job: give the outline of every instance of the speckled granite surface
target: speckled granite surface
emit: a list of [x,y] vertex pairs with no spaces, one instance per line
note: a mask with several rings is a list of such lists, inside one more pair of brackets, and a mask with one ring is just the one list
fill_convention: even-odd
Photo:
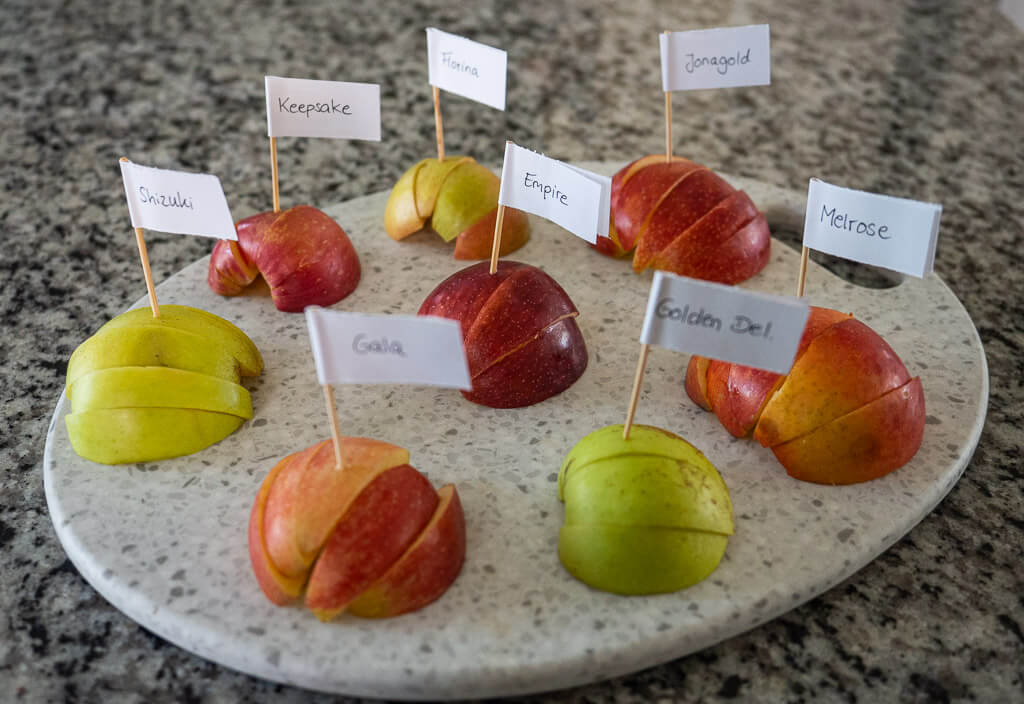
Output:
[[[265,683],[203,661],[147,633],[108,605],[73,569],[53,533],[43,495],[40,470],[43,442],[68,355],[80,341],[142,292],[115,159],[122,154],[146,164],[219,173],[236,216],[266,208],[270,199],[261,77],[266,73],[382,83],[384,140],[378,144],[289,139],[281,148],[282,200],[326,204],[388,188],[409,164],[432,150],[433,126],[425,75],[423,26],[431,24],[501,46],[510,51],[509,110],[500,114],[452,96],[444,101],[447,145],[497,165],[506,136],[566,160],[626,160],[661,147],[663,139],[655,31],[768,21],[772,26],[773,86],[675,96],[676,150],[717,168],[799,190],[811,175],[848,186],[943,203],[944,209],[936,270],[966,304],[986,346],[992,382],[989,420],[966,475],[936,511],[883,556],[829,593],[767,625],[684,659],[610,682],[533,698],[537,701],[1009,701],[1024,695],[1024,486],[1020,457],[1024,407],[1021,249],[1024,232],[1023,36],[987,2],[845,3],[842,12],[809,11],[797,0],[716,4],[594,3],[578,8],[380,2],[370,5],[308,2],[252,8],[230,3],[179,4],[5,3],[0,19],[2,233],[0,379],[4,434],[0,438],[0,606],[0,692],[13,701],[328,701],[334,698]],[[209,251],[208,240],[152,233],[148,238],[155,277],[161,281]]]

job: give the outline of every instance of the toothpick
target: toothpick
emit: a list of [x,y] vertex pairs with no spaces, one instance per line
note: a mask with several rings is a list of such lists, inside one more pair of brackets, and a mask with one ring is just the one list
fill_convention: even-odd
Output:
[[641,385],[649,352],[649,345],[641,342],[641,350],[636,371],[623,431],[623,439],[628,440],[637,407]]
[[277,148],[276,137],[270,137],[271,168],[272,170],[273,213],[280,213],[280,208],[278,171]]
[[[665,151],[666,157],[666,163],[672,162],[672,153],[673,149],[672,142],[672,112],[671,91],[665,91],[665,114],[666,136],[666,147]],[[670,34],[667,30],[663,33]]]
[[436,138],[437,146],[438,160],[443,162],[445,158],[445,153],[442,116],[441,112],[439,87],[432,86],[434,109]]
[[[150,305],[154,318],[160,318],[160,311],[156,294],[143,232],[142,228],[134,228],[137,246],[144,274]],[[126,157],[121,157],[120,162],[130,162]]]
[[337,417],[335,401],[332,387],[328,384],[324,384],[323,389],[328,416],[330,420],[336,463],[335,470],[340,471],[343,467],[343,463],[339,422]]
[[496,218],[495,231],[493,236],[492,249],[489,273],[493,275],[497,271],[503,222],[505,211],[505,206],[499,203]]
[[797,287],[797,292],[796,294],[798,298],[802,297],[804,293],[809,254],[809,249],[807,246],[803,246],[801,256]]

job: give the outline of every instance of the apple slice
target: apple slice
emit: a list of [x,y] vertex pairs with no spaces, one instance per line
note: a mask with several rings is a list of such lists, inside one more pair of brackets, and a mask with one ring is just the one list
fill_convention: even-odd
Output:
[[692,172],[699,170],[707,170],[703,166],[687,160],[680,160],[667,163],[662,160],[637,171],[633,176],[624,182],[618,195],[618,207],[611,210],[618,241],[625,251],[631,251],[636,247],[653,212],[672,190],[676,184]]
[[707,374],[709,366],[712,360],[696,355],[692,355],[688,363],[684,379],[684,388],[689,398],[704,411],[712,411],[707,391]]
[[416,539],[401,556],[378,580],[351,603],[348,610],[355,615],[366,618],[379,618],[400,615],[423,607],[439,598],[458,576],[465,558],[466,544],[465,521],[462,505],[455,487],[449,484],[438,490],[438,504],[429,522]]
[[[458,235],[453,257],[459,260],[472,260],[489,259],[492,250],[497,214],[497,208]],[[528,241],[530,234],[529,221],[525,212],[512,208],[506,208],[502,225],[502,233],[498,256],[503,257],[522,247]]]
[[853,410],[906,383],[911,378],[899,357],[879,335],[858,320],[851,318],[830,326],[813,339],[793,365],[783,384],[766,405],[754,432],[754,437],[764,446],[771,447],[808,433],[832,420]]
[[446,242],[454,239],[462,232],[497,208],[497,199],[501,181],[490,170],[474,161],[460,162],[447,176],[441,189],[438,193],[431,218],[431,226]]
[[322,621],[330,620],[346,609],[350,602],[365,590],[395,563],[428,522],[438,504],[437,494],[424,476],[407,464],[390,468],[374,478],[357,497],[333,529],[318,557],[310,575],[305,598],[306,606]]
[[221,440],[232,433],[245,421],[236,415],[184,408],[118,408],[114,409],[96,409],[68,414],[65,419],[70,441],[75,452],[86,459],[104,464],[121,464],[161,460],[196,452]]
[[925,421],[925,408],[923,390],[919,376],[850,412],[832,420],[809,433],[771,448],[776,457],[791,476],[801,480],[824,484],[848,484],[862,482],[882,476],[906,464],[916,453],[922,443]]
[[395,240],[400,240],[418,231],[424,227],[427,218],[420,216],[417,209],[415,193],[415,185],[418,172],[425,166],[428,160],[422,160],[405,172],[392,189],[385,207],[385,230],[389,237]]
[[97,409],[158,407],[203,410],[229,414],[248,419],[252,417],[251,394],[239,384],[204,374],[166,367],[115,367],[90,372],[79,377],[68,391],[74,413]]
[[464,163],[473,162],[472,158],[457,156],[451,156],[442,161],[435,159],[425,159],[422,168],[417,171],[415,183],[413,191],[415,203],[415,207],[419,217],[424,220],[430,219],[435,210],[438,197],[445,183],[451,172]]

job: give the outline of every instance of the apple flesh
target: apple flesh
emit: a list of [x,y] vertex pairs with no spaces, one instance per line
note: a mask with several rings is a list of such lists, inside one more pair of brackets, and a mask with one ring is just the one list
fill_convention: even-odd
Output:
[[284,312],[300,312],[309,305],[329,306],[343,299],[357,287],[361,273],[359,259],[346,233],[333,219],[312,206],[301,205],[280,213],[266,212],[251,216],[237,223],[238,243],[223,239],[215,245],[210,261],[207,283],[214,292],[226,296],[239,295],[260,273],[268,283],[275,306]]
[[908,463],[921,445],[924,427],[924,397],[919,377],[912,380],[901,360],[886,342],[865,324],[837,310],[812,307],[792,368],[786,376],[728,363],[692,356],[686,374],[685,391],[698,406],[713,411],[728,431],[739,438],[753,432],[753,437],[771,450],[790,475],[803,480],[828,484],[850,484],[882,476]]
[[432,315],[457,320],[461,325],[473,389],[462,394],[471,401],[496,408],[520,407],[540,402],[565,390],[583,374],[588,360],[585,344],[575,319],[578,311],[564,290],[549,276],[535,267],[502,259],[495,274],[489,274],[489,264],[480,263],[459,271],[438,285],[419,308],[419,315]]
[[566,569],[575,577],[595,588],[622,594],[652,594],[679,590],[702,580],[718,566],[734,528],[731,501],[723,478],[701,452],[678,436],[653,426],[634,425],[628,440],[622,438],[623,425],[613,425],[595,431],[578,442],[565,459],[558,476],[559,497],[565,504],[565,521],[559,533],[559,557]]
[[704,166],[677,156],[667,163],[663,155],[648,155],[629,164],[614,175],[611,190],[611,226],[608,238],[599,238],[595,248],[604,255],[623,256],[633,251],[633,267],[638,272],[652,268],[731,285],[751,277],[763,269],[770,257],[770,233],[766,220],[744,193],[735,189]]
[[252,341],[234,325],[210,313],[185,306],[162,305],[160,318],[154,318],[149,309],[134,309],[114,318],[76,349],[68,363],[65,390],[71,402],[71,413],[64,418],[72,446],[81,457],[105,464],[116,464],[159,460],[194,453],[225,438],[253,415],[251,396],[239,383],[240,376],[256,376],[263,370],[262,358]]
[[[489,170],[468,157],[448,157],[443,162],[436,159],[425,159],[409,169],[394,186],[385,207],[385,230],[392,239],[400,240],[429,226],[447,242],[455,239],[454,258],[471,260],[490,258],[495,227],[500,180]],[[524,245],[530,234],[529,222],[524,212],[506,207],[502,228],[500,255],[504,256]]]
[[[265,595],[276,605],[285,605],[305,595],[305,604],[319,619],[328,620],[347,610],[354,613],[364,595],[385,593],[395,584],[406,584],[407,598],[377,599],[381,605],[373,615],[390,616],[425,605],[439,597],[457,576],[465,555],[464,521],[461,505],[452,506],[444,488],[436,493],[422,475],[408,464],[409,453],[401,447],[366,438],[342,438],[343,468],[336,469],[333,443],[330,439],[282,459],[264,479],[249,517],[249,548],[254,574]],[[457,514],[458,533],[448,531],[431,539],[441,506]],[[405,575],[402,580],[394,580],[397,573]]]

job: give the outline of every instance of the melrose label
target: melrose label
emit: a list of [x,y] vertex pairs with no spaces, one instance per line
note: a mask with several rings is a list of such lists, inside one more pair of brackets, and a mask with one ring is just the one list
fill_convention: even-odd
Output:
[[428,66],[428,80],[431,85],[501,110],[505,110],[507,74],[507,53],[502,50],[433,28],[427,28]]
[[505,151],[498,203],[532,213],[548,219],[593,245],[598,234],[607,236],[609,227],[611,179],[548,157],[508,142]]
[[380,88],[377,84],[340,82],[265,76],[268,126],[268,137],[291,136],[352,139],[381,141]]
[[652,285],[640,342],[784,374],[791,368],[809,313],[809,305],[795,299],[758,293],[720,284],[696,280],[657,270]]
[[660,39],[663,91],[668,91],[766,85],[770,84],[770,40],[769,25],[752,25],[681,32],[661,33]]
[[833,255],[919,277],[923,277],[933,270],[942,205],[876,194],[835,186],[816,179],[810,179],[803,242],[807,247]]
[[213,174],[190,173],[143,166],[122,160],[120,164],[132,226],[156,231],[237,240],[234,224],[219,178]]
[[319,384],[372,384],[389,383],[440,386],[471,390],[471,383],[459,322],[439,317],[388,315],[340,312],[312,306],[305,309],[312,350]]

